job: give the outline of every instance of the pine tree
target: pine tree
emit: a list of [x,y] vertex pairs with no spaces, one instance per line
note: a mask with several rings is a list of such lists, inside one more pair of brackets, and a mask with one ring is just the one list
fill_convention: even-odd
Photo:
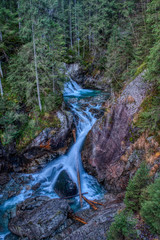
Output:
[[[61,61],[65,51],[64,45],[64,41],[63,30],[59,24],[55,19],[58,13],[53,13],[51,10],[53,6],[58,7],[54,1],[47,2],[49,1],[43,0],[40,5],[38,1],[34,0],[30,3],[22,0],[20,0],[19,4],[19,10],[21,18],[21,22],[20,37],[21,35],[26,43],[21,49],[18,54],[10,64],[10,75],[7,80],[8,84],[12,85],[12,91],[15,93],[19,91],[21,86],[24,84],[22,95],[19,96],[20,100],[25,102],[30,107],[32,102],[37,106],[35,99],[36,92],[32,90],[34,86],[37,90],[39,108],[42,110],[42,106],[47,102],[47,98],[51,100],[50,94],[52,97],[52,101],[55,98],[57,85],[59,85],[58,76],[63,75],[57,69],[62,67]],[[14,69],[18,61],[17,72],[22,72],[21,78],[16,74]],[[36,85],[34,80],[33,82],[33,68],[35,73]],[[26,58],[23,60],[22,54],[25,54]],[[14,87],[12,81],[12,80],[14,77]],[[51,13],[48,15],[49,11]],[[54,106],[54,103],[51,104]],[[43,107],[46,109],[46,106]]]
[[141,211],[140,211],[142,216],[148,225],[150,225],[153,231],[156,233],[160,234],[160,178],[157,178],[153,184],[149,185],[146,191],[147,197],[142,203]]
[[129,183],[127,187],[127,191],[126,191],[124,203],[126,204],[126,208],[130,210],[137,211],[140,209],[140,202],[141,194],[143,190],[147,185],[149,180],[149,176],[148,174],[149,172],[147,167],[145,163],[142,163],[140,167],[137,171],[134,177],[132,177],[134,178],[129,180]]
[[125,239],[132,240],[137,239],[137,233],[135,229],[136,223],[137,223],[136,219],[134,219],[132,214],[125,211],[123,211],[121,212],[115,216],[114,222],[111,225],[109,230],[107,234],[107,240],[120,240]]

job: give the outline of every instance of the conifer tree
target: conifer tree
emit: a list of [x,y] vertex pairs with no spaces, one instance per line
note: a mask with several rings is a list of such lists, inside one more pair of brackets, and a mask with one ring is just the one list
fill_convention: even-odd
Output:
[[141,212],[140,210],[142,216],[145,220],[150,226],[154,232],[160,234],[160,197],[160,178],[157,178],[153,184],[149,185],[146,191],[147,199],[143,199],[145,200],[142,202]]
[[144,163],[142,163],[140,167],[137,171],[134,177],[132,177],[134,178],[129,180],[129,184],[128,184],[126,193],[124,202],[126,205],[127,209],[135,211],[138,211],[140,208],[140,202],[141,194],[144,189],[147,185],[149,180],[149,172],[146,164]]

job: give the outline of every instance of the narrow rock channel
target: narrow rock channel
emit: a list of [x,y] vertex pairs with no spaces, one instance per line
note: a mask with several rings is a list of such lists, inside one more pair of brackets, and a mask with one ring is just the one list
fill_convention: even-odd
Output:
[[[7,201],[2,195],[1,204],[1,220],[2,232],[1,239],[7,239],[8,230],[7,225],[9,220],[9,230],[20,237],[27,237],[30,239],[39,239],[48,237],[66,220],[66,214],[62,213],[62,217],[58,221],[58,225],[53,228],[54,223],[48,230],[43,228],[49,220],[51,215],[57,214],[57,208],[60,212],[60,203],[55,203],[50,199],[75,195],[81,190],[82,193],[89,193],[85,195],[88,199],[100,199],[104,194],[104,190],[95,179],[84,171],[81,160],[81,150],[85,139],[88,133],[98,118],[100,118],[103,114],[102,104],[104,103],[109,96],[109,94],[94,90],[82,89],[77,83],[70,79],[70,82],[66,83],[64,90],[64,100],[71,110],[74,118],[76,129],[75,141],[68,153],[52,161],[43,169],[39,172],[34,174],[21,174],[11,180],[7,188],[13,188],[13,195],[9,196]],[[75,211],[81,209],[79,200],[79,196],[73,198],[70,204],[72,209]],[[53,211],[48,212],[43,206],[50,206],[53,202]],[[83,209],[87,209],[89,205],[85,202],[83,202]],[[77,174],[79,174],[80,186],[78,182]],[[37,234],[33,235],[33,229],[36,230]],[[20,186],[23,178],[23,186]],[[68,209],[67,205],[64,203],[66,209]]]

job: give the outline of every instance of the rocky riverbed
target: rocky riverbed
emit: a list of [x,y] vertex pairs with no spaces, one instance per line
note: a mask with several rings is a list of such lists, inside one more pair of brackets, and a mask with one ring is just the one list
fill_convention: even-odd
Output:
[[[1,213],[1,220],[4,219],[9,222],[8,226],[11,233],[5,236],[5,240],[28,240],[32,239],[61,240],[102,239],[106,239],[106,233],[115,216],[118,211],[124,208],[123,200],[126,187],[131,176],[133,176],[140,164],[143,151],[132,151],[128,160],[125,162],[123,156],[131,146],[130,139],[137,130],[133,127],[133,120],[135,116],[139,111],[142,103],[151,87],[144,82],[143,73],[127,85],[116,100],[111,98],[109,101],[104,102],[102,108],[98,110],[96,107],[97,101],[103,101],[103,99],[95,98],[95,102],[90,103],[93,107],[86,113],[93,114],[98,120],[89,131],[82,152],[82,160],[85,170],[91,175],[95,177],[110,193],[105,193],[102,200],[98,200],[103,206],[100,205],[96,211],[91,208],[87,208],[85,203],[83,210],[74,213],[88,223],[83,225],[83,224],[75,220],[73,211],[70,206],[73,204],[73,199],[63,199],[65,197],[78,194],[77,184],[72,180],[71,175],[64,170],[59,175],[54,186],[54,190],[62,199],[53,199],[48,196],[41,196],[40,192],[42,181],[29,184],[35,180],[31,173],[38,171],[44,167],[46,163],[65,153],[70,145],[76,138],[74,131],[72,131],[75,127],[73,121],[72,114],[64,110],[56,113],[61,123],[61,127],[57,129],[50,128],[44,129],[20,155],[12,154],[15,158],[11,158],[1,144],[0,158],[1,170],[0,177],[1,203],[9,199],[8,204],[21,193],[23,192],[22,197],[27,191],[27,197],[21,199],[15,208],[10,208],[6,211]],[[89,105],[81,98],[79,105],[84,114]],[[78,122],[79,117],[75,116],[74,123]],[[75,104],[74,98],[70,100],[70,104]],[[0,230],[4,231],[3,226],[0,221]],[[77,74],[76,69],[73,76]],[[61,179],[65,180],[63,185]],[[24,176],[24,172],[29,173]]]
[[33,239],[64,240],[68,240],[77,239],[75,240],[91,239],[95,240],[100,239],[106,239],[106,232],[114,218],[115,215],[118,210],[122,210],[124,206],[122,202],[123,197],[122,195],[116,196],[112,194],[105,195],[103,200],[99,201],[104,206],[99,206],[97,212],[92,209],[87,209],[76,213],[76,217],[77,216],[85,220],[88,223],[84,225],[81,222],[75,221],[71,215],[74,215],[68,204],[67,200],[54,199],[50,199],[46,197],[42,197],[30,198],[26,200],[22,203],[17,206],[15,214],[10,220],[9,224],[9,228],[12,233],[5,237],[6,240],[12,239],[23,240]]

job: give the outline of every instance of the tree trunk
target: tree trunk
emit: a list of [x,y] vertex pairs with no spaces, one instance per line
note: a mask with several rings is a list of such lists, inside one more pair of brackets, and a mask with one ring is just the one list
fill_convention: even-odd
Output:
[[77,24],[78,24],[77,29],[77,34],[78,48],[78,56],[80,56],[80,47],[79,40],[80,42],[79,33],[79,19],[78,17]]
[[3,41],[2,32],[0,30],[0,41]]
[[89,52],[91,49],[91,28],[90,21],[91,13],[89,8]]
[[73,44],[72,35],[72,18],[71,5],[71,0],[69,2],[69,23],[70,37],[70,42],[71,48],[73,48]]
[[0,63],[0,88],[2,98],[3,96],[3,89],[1,81],[1,79],[3,76],[3,72],[1,66],[1,60]]
[[62,10],[64,16],[64,0],[62,0]]
[[55,93],[55,85],[54,72],[54,67],[52,67],[52,71],[53,81],[53,93]]
[[21,28],[20,16],[19,7],[19,0],[18,3],[18,12],[19,24],[19,32]]
[[77,41],[77,13],[76,4],[77,6],[76,0],[74,0],[75,8],[75,44]]
[[38,100],[40,111],[42,111],[42,108],[40,96],[39,83],[38,73],[37,66],[37,59],[36,50],[35,37],[34,28],[34,24],[32,20],[32,33],[33,43],[34,55],[35,69],[36,76],[37,90]]
[[0,80],[0,88],[2,99],[3,97],[3,89],[1,81],[1,77]]

